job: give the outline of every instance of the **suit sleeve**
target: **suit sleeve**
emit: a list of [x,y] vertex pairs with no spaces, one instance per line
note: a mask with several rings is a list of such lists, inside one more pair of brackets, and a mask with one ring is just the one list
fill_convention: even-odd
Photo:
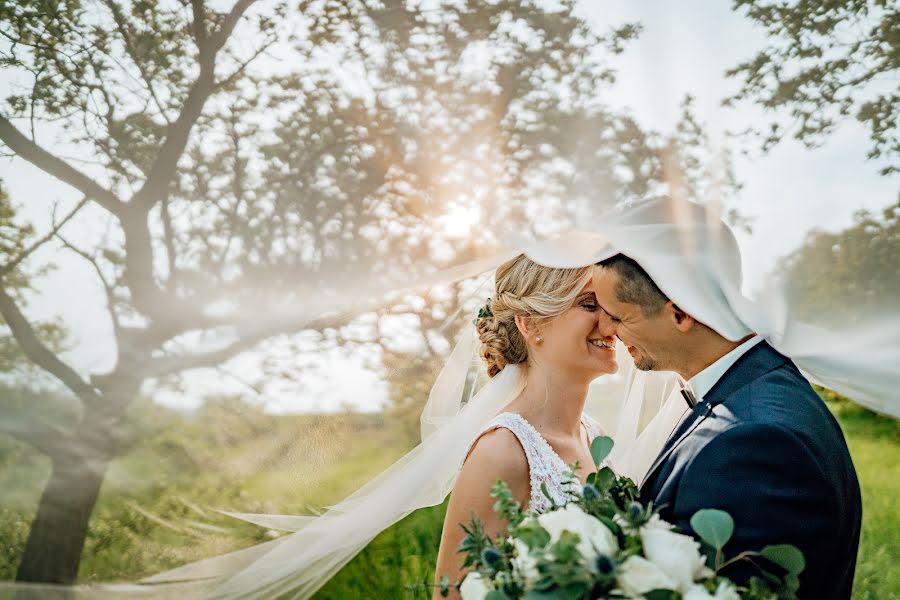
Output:
[[[735,521],[735,535],[724,548],[728,557],[745,550],[761,550],[765,545],[787,543],[797,546],[806,557],[809,567],[815,567],[823,551],[827,553],[827,540],[833,537],[834,497],[817,461],[800,439],[791,432],[775,424],[739,424],[719,434],[707,443],[686,468],[679,483],[672,512],[673,521],[683,530],[690,531],[689,519],[697,511],[704,508],[715,508],[728,512]],[[728,574],[744,581],[753,571],[746,568],[739,568]]]

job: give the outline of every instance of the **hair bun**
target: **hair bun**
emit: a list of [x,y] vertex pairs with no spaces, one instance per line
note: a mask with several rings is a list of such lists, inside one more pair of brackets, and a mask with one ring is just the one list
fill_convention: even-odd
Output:
[[524,255],[520,255],[497,268],[495,283],[495,292],[490,302],[490,316],[480,314],[475,325],[481,341],[481,357],[486,363],[488,375],[493,377],[509,364],[525,363],[528,358],[528,348],[524,337],[519,330],[515,321],[517,315],[541,318],[554,318],[571,307],[581,290],[590,278],[591,267],[567,269],[546,267],[533,262]]

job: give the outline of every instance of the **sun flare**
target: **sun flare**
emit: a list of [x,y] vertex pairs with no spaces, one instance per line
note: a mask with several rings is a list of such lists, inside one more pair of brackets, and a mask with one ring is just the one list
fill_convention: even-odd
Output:
[[480,219],[480,209],[477,207],[467,206],[451,205],[446,213],[437,219],[441,229],[448,238],[462,238],[469,235],[474,225],[478,223]]

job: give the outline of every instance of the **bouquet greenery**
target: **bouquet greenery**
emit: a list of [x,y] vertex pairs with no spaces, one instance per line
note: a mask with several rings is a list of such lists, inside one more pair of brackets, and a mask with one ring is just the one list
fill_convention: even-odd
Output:
[[[464,528],[466,535],[458,552],[464,554],[464,567],[471,569],[460,583],[451,583],[445,575],[440,582],[441,593],[446,597],[452,585],[458,588],[464,600],[626,598],[643,598],[647,600],[682,600],[795,599],[799,585],[798,575],[806,566],[801,552],[794,545],[770,545],[757,552],[743,552],[727,560],[722,550],[733,534],[734,522],[726,512],[712,509],[699,510],[689,522],[699,540],[676,531],[674,526],[661,519],[655,506],[639,504],[637,487],[631,479],[619,477],[602,463],[614,445],[609,437],[597,437],[590,447],[595,466],[583,488],[576,474],[579,464],[570,465],[566,475],[571,491],[565,504],[555,503],[543,485],[542,492],[551,499],[552,509],[540,514],[523,511],[505,483],[499,480],[490,491],[497,500],[494,508],[508,523],[508,531],[492,539],[475,518]],[[754,574],[745,585],[737,585],[722,574],[723,569],[743,560],[755,566]]]

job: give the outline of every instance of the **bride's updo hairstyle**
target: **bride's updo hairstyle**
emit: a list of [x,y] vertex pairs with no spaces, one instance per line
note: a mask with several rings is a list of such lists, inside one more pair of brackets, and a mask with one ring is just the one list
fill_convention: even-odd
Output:
[[492,378],[507,365],[526,363],[528,358],[528,349],[525,339],[519,331],[515,322],[516,314],[541,319],[550,319],[561,314],[573,305],[578,295],[591,277],[592,267],[574,268],[552,268],[538,265],[523,254],[503,264],[496,270],[495,291],[490,303],[491,315],[477,320],[476,326],[481,342],[481,356],[486,363],[488,375]]

